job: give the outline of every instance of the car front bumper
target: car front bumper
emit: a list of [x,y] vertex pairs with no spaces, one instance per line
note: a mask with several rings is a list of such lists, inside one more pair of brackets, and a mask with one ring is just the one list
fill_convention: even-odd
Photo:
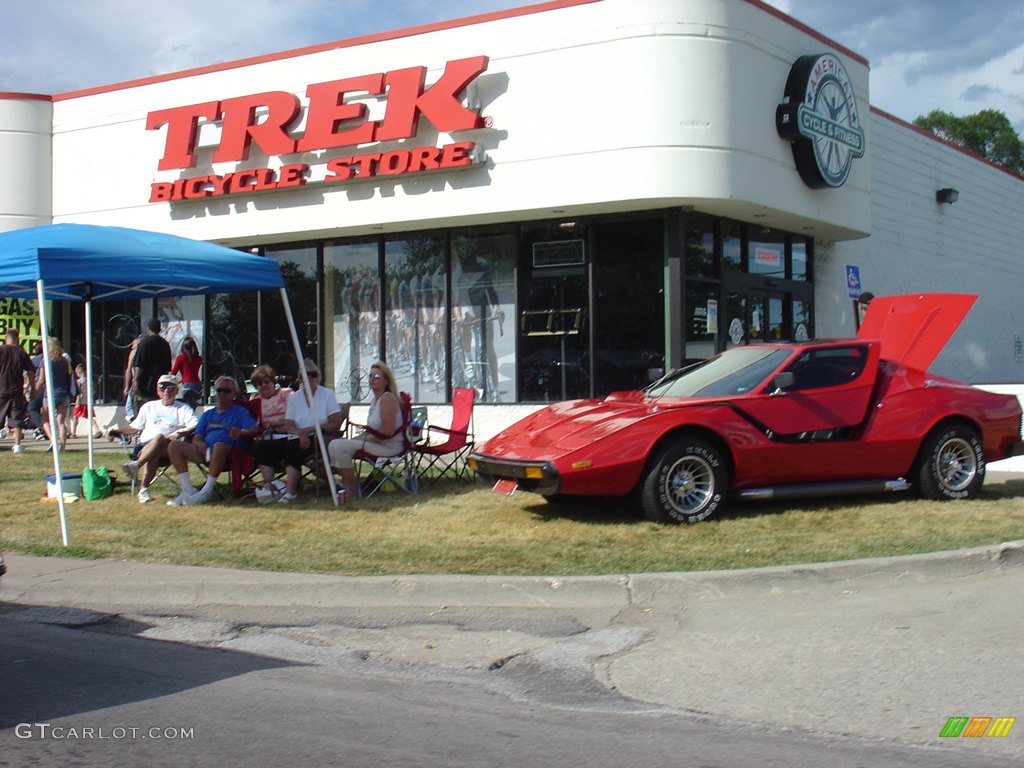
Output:
[[495,480],[510,480],[515,482],[519,488],[544,495],[553,495],[559,492],[561,485],[561,479],[552,463],[545,461],[519,461],[498,459],[474,453],[468,459],[469,466],[479,475]]

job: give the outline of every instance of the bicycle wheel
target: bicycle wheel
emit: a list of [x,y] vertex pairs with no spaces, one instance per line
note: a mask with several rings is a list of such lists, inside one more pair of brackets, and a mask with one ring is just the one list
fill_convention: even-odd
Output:
[[353,402],[361,401],[368,395],[367,374],[365,370],[357,367],[350,372],[348,379],[348,389],[352,403]]
[[108,319],[107,326],[108,331],[107,335],[109,343],[117,349],[128,349],[133,341],[140,333],[139,321],[128,314],[118,314],[112,316]]

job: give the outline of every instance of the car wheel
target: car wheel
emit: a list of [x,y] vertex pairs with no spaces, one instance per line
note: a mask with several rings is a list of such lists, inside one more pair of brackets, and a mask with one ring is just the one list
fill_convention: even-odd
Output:
[[714,513],[724,499],[728,481],[728,471],[716,447],[697,437],[671,443],[663,448],[650,464],[641,486],[641,503],[646,518],[659,523],[692,523],[705,519]]
[[973,498],[978,494],[984,481],[985,469],[983,447],[977,431],[967,425],[959,424],[936,430],[923,441],[916,477],[919,492],[922,497],[935,500]]

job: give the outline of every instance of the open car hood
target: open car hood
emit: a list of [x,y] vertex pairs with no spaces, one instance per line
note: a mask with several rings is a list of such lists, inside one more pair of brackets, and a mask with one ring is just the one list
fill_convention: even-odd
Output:
[[884,296],[872,299],[857,335],[861,339],[878,339],[881,344],[881,357],[924,372],[928,368],[952,336],[977,299],[977,295],[957,294],[912,294],[914,295]]

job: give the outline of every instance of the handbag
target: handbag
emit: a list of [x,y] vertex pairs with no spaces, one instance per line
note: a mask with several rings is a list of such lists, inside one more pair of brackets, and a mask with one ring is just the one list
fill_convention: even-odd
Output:
[[105,466],[99,466],[94,469],[87,467],[83,469],[82,478],[82,486],[84,498],[90,501],[97,500],[110,496],[113,491],[111,478]]

